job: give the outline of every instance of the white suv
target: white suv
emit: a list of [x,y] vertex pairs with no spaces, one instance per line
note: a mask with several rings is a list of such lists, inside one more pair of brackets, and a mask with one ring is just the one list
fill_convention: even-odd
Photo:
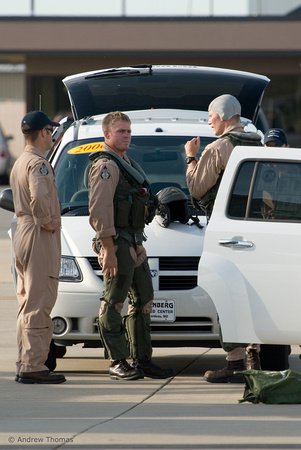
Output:
[[[67,128],[64,123],[54,134],[55,144],[49,158],[54,168],[62,211],[62,261],[57,302],[52,312],[55,342],[64,346],[82,342],[87,346],[100,346],[100,340],[96,324],[103,288],[102,277],[96,254],[92,251],[92,240],[95,234],[89,224],[88,199],[89,192],[88,177],[90,166],[89,154],[101,149],[104,141],[101,124],[104,117],[110,111],[121,110],[130,116],[132,124],[132,140],[128,154],[141,165],[151,182],[151,186],[154,193],[167,186],[177,186],[189,197],[185,179],[186,168],[184,146],[186,141],[196,136],[201,136],[201,152],[207,144],[216,138],[208,124],[207,106],[218,95],[229,93],[236,96],[242,105],[242,121],[249,131],[257,130],[253,124],[258,118],[263,92],[269,81],[266,77],[238,71],[200,67],[174,66],[144,66],[140,66],[103,70],[70,76],[63,80],[68,92],[75,121]],[[153,346],[220,346],[216,310],[210,297],[197,283],[198,266],[202,251],[207,222],[206,216],[198,214],[190,204],[190,214],[197,218],[186,224],[174,222],[164,229],[155,218],[145,229],[147,240],[145,244],[152,275],[155,294],[152,327]],[[263,121],[259,126],[265,131]]]

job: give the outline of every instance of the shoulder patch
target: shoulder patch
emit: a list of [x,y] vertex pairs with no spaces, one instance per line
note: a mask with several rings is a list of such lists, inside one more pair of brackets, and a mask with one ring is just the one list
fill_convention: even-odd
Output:
[[101,178],[106,181],[107,180],[110,178],[110,174],[106,166],[105,165],[100,175]]
[[41,167],[40,168],[40,172],[43,176],[48,175],[49,172],[47,166],[46,167],[45,163],[42,163]]

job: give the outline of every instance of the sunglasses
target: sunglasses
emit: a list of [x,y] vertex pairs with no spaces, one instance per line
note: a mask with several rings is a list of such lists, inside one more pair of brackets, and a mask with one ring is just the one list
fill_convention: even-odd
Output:
[[53,128],[45,127],[45,130],[50,132],[51,134],[53,132]]

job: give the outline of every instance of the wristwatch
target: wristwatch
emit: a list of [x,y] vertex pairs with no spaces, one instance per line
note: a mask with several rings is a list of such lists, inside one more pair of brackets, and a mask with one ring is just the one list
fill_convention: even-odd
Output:
[[187,156],[185,159],[186,164],[190,164],[192,161],[196,161],[196,158],[195,157]]

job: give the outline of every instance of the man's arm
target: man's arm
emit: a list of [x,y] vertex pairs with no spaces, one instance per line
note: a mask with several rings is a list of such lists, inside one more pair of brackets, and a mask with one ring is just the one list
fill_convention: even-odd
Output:
[[[107,160],[102,160],[95,163],[91,168],[89,177],[90,189],[90,197],[89,208],[90,216],[89,221],[91,226],[96,232],[98,238],[101,242],[101,250],[99,256],[99,262],[102,268],[102,273],[107,276],[116,276],[118,268],[117,266],[116,247],[113,239],[116,232],[114,222],[114,195],[119,178],[119,170],[117,166],[113,161]],[[103,173],[107,176],[102,176]]]
[[197,161],[192,163],[187,166],[186,179],[187,184],[189,191],[192,196],[196,198],[200,198],[205,195],[208,191],[216,182],[218,178],[219,174],[219,166],[217,160],[217,152],[214,150],[208,148],[203,151],[201,158]]
[[51,203],[50,198],[50,194],[53,184],[53,175],[45,162],[38,159],[33,164],[29,174],[29,187],[31,200],[30,202],[30,206],[35,224],[53,233],[57,230],[60,218],[53,214],[55,212],[54,207]]

